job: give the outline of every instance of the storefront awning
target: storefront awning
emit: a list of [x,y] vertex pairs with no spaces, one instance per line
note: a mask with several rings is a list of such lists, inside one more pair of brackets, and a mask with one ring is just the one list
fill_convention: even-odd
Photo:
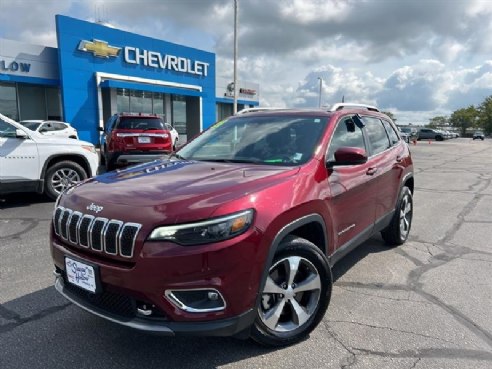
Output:
[[131,82],[127,81],[113,80],[108,79],[101,82],[100,87],[105,88],[118,88],[144,91],[166,93],[179,95],[190,96],[203,96],[203,93],[198,91],[184,88],[171,87],[159,85],[155,85],[146,83]]

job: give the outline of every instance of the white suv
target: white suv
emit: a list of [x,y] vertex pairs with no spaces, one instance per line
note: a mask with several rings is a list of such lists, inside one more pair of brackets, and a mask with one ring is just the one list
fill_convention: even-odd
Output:
[[99,163],[98,155],[92,143],[65,138],[49,138],[26,128],[20,124],[0,114],[0,195],[15,192],[33,192],[44,193],[54,200],[65,189],[83,180],[96,174]]

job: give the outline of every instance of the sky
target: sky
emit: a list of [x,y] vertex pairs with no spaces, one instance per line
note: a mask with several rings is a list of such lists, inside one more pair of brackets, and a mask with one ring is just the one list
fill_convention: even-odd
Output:
[[[473,105],[477,106],[492,93],[492,0],[238,0],[238,80],[260,83],[260,106],[313,108],[318,106],[320,83],[322,105],[327,106],[340,101],[372,104],[392,113],[399,124],[427,124],[432,117],[451,114],[455,110]],[[84,20],[106,22],[116,28],[216,53],[216,74],[233,80],[234,0],[20,0],[12,1],[0,0],[0,38],[56,47],[55,14],[61,14]]]

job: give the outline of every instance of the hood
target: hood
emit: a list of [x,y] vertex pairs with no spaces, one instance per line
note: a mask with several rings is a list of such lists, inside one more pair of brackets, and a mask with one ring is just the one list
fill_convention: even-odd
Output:
[[148,163],[126,169],[100,175],[70,190],[68,196],[64,196],[61,205],[88,213],[86,209],[92,205],[105,208],[98,216],[120,219],[123,213],[135,221],[145,214],[157,213],[161,220],[165,220],[169,223],[209,217],[218,206],[219,206],[289,179],[298,172],[299,168],[246,164],[231,164],[178,160],[167,160]]
[[60,145],[67,146],[95,146],[89,142],[76,139],[44,135],[36,131],[31,131],[26,128],[25,127],[25,131],[29,130],[29,136],[37,142],[44,144]]

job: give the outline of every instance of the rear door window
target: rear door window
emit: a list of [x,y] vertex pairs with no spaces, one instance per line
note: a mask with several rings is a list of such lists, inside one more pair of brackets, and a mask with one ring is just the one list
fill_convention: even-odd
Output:
[[369,139],[372,151],[372,155],[378,154],[386,150],[391,146],[389,138],[387,132],[380,119],[373,117],[366,117],[368,116],[362,118],[365,124],[365,128]]
[[382,121],[390,140],[392,146],[399,142],[399,138],[396,132],[391,124],[387,121],[383,119]]

